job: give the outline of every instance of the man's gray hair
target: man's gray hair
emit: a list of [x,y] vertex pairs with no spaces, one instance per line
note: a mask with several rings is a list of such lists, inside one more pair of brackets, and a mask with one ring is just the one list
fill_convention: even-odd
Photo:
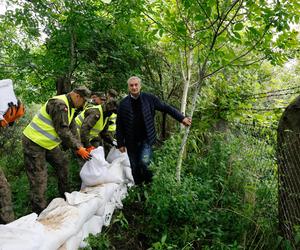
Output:
[[127,82],[128,84],[132,81],[130,80],[138,80],[138,81],[140,85],[142,81],[139,77],[135,76],[131,76],[128,80]]

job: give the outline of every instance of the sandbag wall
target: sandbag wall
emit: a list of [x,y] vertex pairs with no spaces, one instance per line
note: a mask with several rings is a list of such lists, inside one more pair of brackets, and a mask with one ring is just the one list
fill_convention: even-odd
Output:
[[87,245],[84,240],[90,234],[94,235],[100,233],[103,226],[108,226],[115,208],[122,209],[122,200],[127,196],[127,188],[133,185],[133,180],[127,154],[123,153],[114,148],[110,152],[105,160],[102,146],[98,148],[92,151],[92,160],[85,163],[80,173],[82,180],[82,187],[80,191],[75,191],[71,193],[65,193],[66,199],[60,198],[53,199],[47,207],[39,216],[35,213],[24,216],[13,222],[6,225],[0,225],[0,250],[54,250],[58,249],[63,250],[74,250]]

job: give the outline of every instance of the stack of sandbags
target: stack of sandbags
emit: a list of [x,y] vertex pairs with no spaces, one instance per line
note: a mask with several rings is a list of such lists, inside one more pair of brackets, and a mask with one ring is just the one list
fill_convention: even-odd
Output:
[[[66,199],[60,198],[53,199],[46,209],[44,209],[40,215],[32,214],[21,218],[7,225],[0,225],[0,250],[17,250],[21,249],[30,250],[53,250],[57,249],[66,250],[74,250],[88,245],[84,240],[91,234],[95,235],[101,232],[103,225],[109,226],[115,208],[123,208],[122,200],[127,196],[127,185],[133,185],[131,172],[127,173],[124,169],[129,167],[126,158],[126,154],[114,154],[117,156],[109,164],[104,158],[103,148],[100,147],[92,152],[94,162],[91,164],[86,163],[86,171],[83,175],[85,184],[81,190],[70,193],[65,193]],[[96,185],[86,185],[89,183],[96,183]],[[91,175],[93,170],[96,176]],[[112,181],[117,179],[117,184]]]

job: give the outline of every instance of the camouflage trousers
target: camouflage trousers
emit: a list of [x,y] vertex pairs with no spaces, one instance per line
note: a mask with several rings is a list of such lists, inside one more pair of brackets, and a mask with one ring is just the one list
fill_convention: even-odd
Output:
[[47,171],[47,162],[54,168],[58,181],[58,189],[61,197],[64,197],[64,192],[69,192],[68,169],[68,161],[67,157],[63,151],[61,150],[59,146],[51,150],[47,150],[33,142],[29,139],[23,135],[22,141],[23,145],[24,159],[25,170],[29,181],[30,187],[30,198],[33,212],[39,213],[47,206],[47,202],[45,194],[47,187],[47,180],[48,176]]
[[8,223],[14,220],[14,216],[11,197],[11,192],[10,188],[9,183],[8,183],[3,171],[0,168],[0,223]]

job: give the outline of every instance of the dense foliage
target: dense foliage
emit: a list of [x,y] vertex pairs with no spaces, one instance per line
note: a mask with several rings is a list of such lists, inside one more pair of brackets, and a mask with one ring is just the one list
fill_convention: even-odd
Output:
[[[111,227],[107,228],[98,236],[91,236],[88,240],[93,249],[273,249],[279,247],[288,248],[289,244],[280,237],[277,231],[277,193],[275,152],[276,127],[283,110],[299,92],[299,31],[300,8],[299,1],[237,0],[233,1],[175,0],[160,1],[136,0],[117,1],[77,0],[41,0],[31,1],[7,0],[8,11],[0,16],[0,79],[13,78],[16,95],[26,104],[26,116],[13,126],[0,130],[0,165],[11,185],[15,214],[20,217],[30,212],[28,201],[28,182],[23,167],[21,140],[22,131],[32,118],[41,103],[57,93],[70,91],[74,86],[85,85],[93,90],[105,91],[109,88],[116,88],[122,95],[126,93],[126,79],[132,75],[139,75],[143,80],[143,89],[152,93],[176,107],[180,107],[182,112],[193,116],[193,123],[189,137],[182,131],[178,134],[178,126],[164,115],[156,117],[159,139],[170,138],[157,148],[152,166],[155,176],[153,183],[149,186],[132,189],[124,205],[124,210],[116,214]],[[71,187],[75,190],[80,189],[79,171],[74,152],[70,152]],[[47,195],[49,201],[58,195],[53,169],[49,165],[49,187]],[[176,167],[179,147],[182,151],[183,165],[180,174],[180,183],[176,177]],[[182,138],[186,138],[186,147],[181,145]]]
[[281,244],[285,244],[278,235],[277,228],[277,188],[276,165],[274,161],[274,148],[266,143],[262,138],[253,137],[249,131],[242,132],[233,128],[232,132],[212,134],[193,133],[185,161],[182,181],[180,186],[175,178],[175,168],[176,160],[174,156],[177,152],[180,141],[180,136],[174,136],[161,148],[156,153],[152,168],[155,172],[155,178],[152,185],[141,188],[134,188],[125,202],[124,212],[120,212],[115,218],[112,227],[102,233],[101,240],[95,242],[91,240],[92,246],[96,247],[105,240],[107,247],[102,249],[166,249],[275,249]]

